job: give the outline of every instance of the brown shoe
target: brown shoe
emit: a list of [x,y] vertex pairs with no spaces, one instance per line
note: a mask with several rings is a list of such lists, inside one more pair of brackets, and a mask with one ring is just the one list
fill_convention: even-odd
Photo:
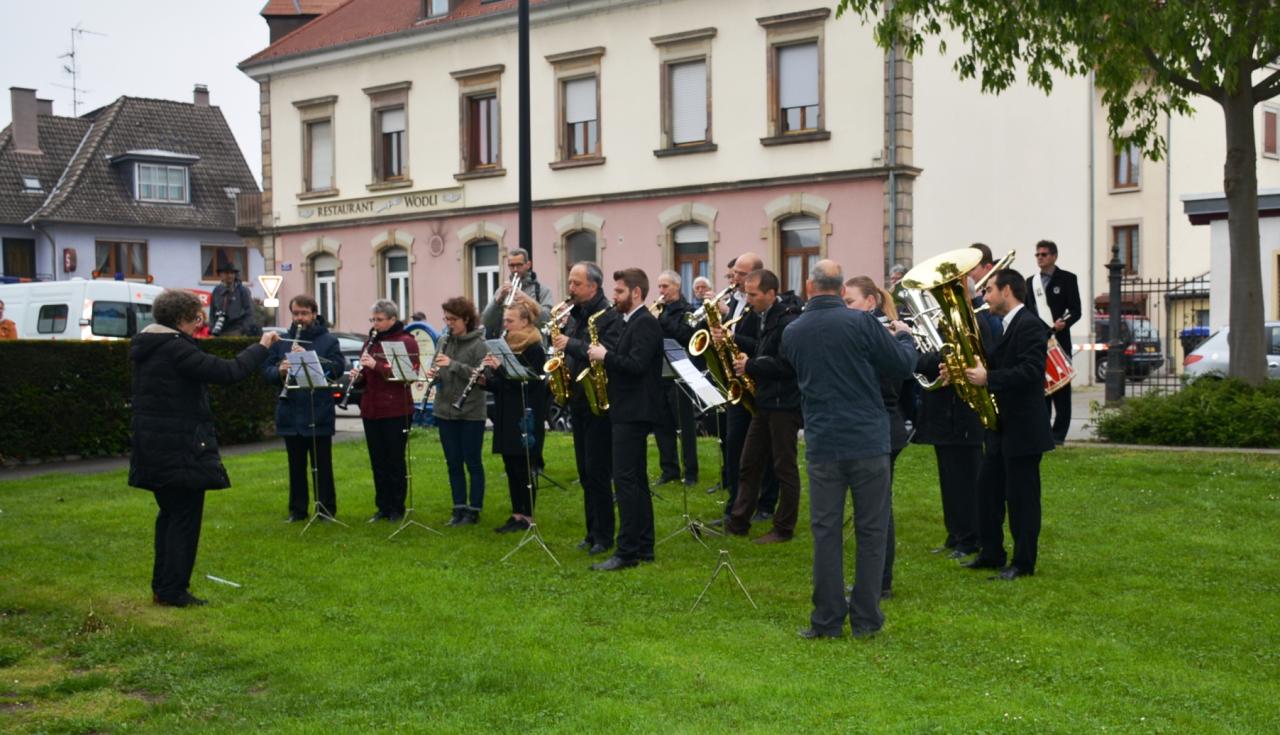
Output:
[[788,542],[792,540],[793,536],[779,534],[775,529],[753,540],[754,544],[768,544]]

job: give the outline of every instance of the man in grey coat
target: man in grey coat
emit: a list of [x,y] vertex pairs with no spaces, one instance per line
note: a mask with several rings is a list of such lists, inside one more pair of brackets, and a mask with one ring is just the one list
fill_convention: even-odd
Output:
[[[902,382],[910,376],[918,360],[909,327],[897,320],[886,329],[871,313],[844,308],[844,277],[840,265],[825,259],[814,266],[806,286],[810,297],[803,314],[783,330],[781,354],[795,368],[804,422],[813,548],[813,610],[809,627],[799,632],[803,638],[832,638],[841,636],[847,615],[855,638],[875,634],[883,625],[883,615],[879,607],[889,518],[890,463],[889,420],[880,390],[881,378]],[[842,529],[845,495],[852,490],[856,546],[855,584],[849,602],[844,597]]]
[[[513,248],[508,252],[507,267],[511,276],[520,275],[520,290],[540,305],[540,311],[537,317],[537,326],[541,327],[549,319],[554,302],[551,288],[538,280],[537,275],[533,270],[531,257],[525,248]],[[497,338],[502,331],[502,323],[505,306],[511,289],[509,282],[498,288],[484,309],[480,319],[489,338]]]

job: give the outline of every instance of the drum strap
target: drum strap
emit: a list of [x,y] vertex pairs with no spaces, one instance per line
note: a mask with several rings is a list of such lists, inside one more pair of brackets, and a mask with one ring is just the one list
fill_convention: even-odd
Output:
[[1038,315],[1046,325],[1052,328],[1054,324],[1054,319],[1051,312],[1044,289],[1041,275],[1038,271],[1032,278],[1033,291],[1035,299]]

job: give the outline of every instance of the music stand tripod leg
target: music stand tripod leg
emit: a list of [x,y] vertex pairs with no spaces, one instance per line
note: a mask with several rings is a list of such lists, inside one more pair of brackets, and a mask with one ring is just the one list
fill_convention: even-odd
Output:
[[[388,536],[388,540],[395,538],[398,534],[410,527],[415,526],[440,536],[444,536],[444,534],[428,525],[411,518],[414,512],[414,495],[412,477],[412,457],[411,450],[412,428],[412,412],[406,416],[406,427],[403,431],[406,436],[405,446],[406,490],[407,506],[400,526]],[[411,386],[414,381],[388,381],[392,382],[401,382],[407,392],[411,390]]]
[[758,607],[750,595],[733,566],[729,554],[729,550],[721,549],[719,553],[718,563],[711,577],[695,601],[690,610],[692,612],[702,600],[722,570],[727,569],[754,609],[758,609]]
[[[518,551],[529,543],[534,543],[542,549],[558,567],[562,569],[562,565],[543,539],[531,514],[529,525],[521,539],[500,561],[505,562]],[[529,503],[528,506],[532,514],[534,504],[534,490],[535,476],[532,469],[531,450],[528,434],[524,432],[522,423],[521,440],[523,444],[527,475],[526,490]],[[526,389],[528,382],[521,382],[521,397],[522,401],[521,422],[529,413],[527,402]]]

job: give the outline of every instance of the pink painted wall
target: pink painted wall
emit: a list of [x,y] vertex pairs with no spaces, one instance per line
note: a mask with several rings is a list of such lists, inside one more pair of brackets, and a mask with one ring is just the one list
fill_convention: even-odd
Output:
[[[557,298],[563,298],[555,222],[566,215],[582,211],[604,219],[600,265],[606,274],[624,267],[640,267],[653,277],[661,268],[662,252],[658,244],[663,231],[657,215],[670,206],[693,202],[717,209],[716,228],[719,234],[712,271],[718,283],[728,260],[745,251],[755,251],[765,259],[766,267],[777,271],[777,264],[760,232],[772,226],[762,207],[776,197],[796,193],[814,194],[830,201],[828,256],[841,263],[847,276],[866,274],[880,280],[883,269],[883,181],[872,179],[666,197],[534,210],[533,219],[533,260],[542,282],[551,286]],[[506,228],[502,247],[515,247],[518,239],[517,214],[513,212],[350,227],[338,226],[309,232],[284,234],[277,238],[277,262],[290,264],[279,295],[283,305],[296,294],[306,292],[300,249],[303,243],[319,234],[342,243],[338,276],[338,330],[365,332],[369,307],[377,297],[377,269],[370,265],[373,240],[393,228],[413,236],[411,275],[412,309],[425,311],[433,324],[440,322],[439,303],[464,291],[470,275],[463,273],[465,259],[457,231],[483,220]],[[446,245],[438,257],[429,253],[430,238],[439,231]]]

